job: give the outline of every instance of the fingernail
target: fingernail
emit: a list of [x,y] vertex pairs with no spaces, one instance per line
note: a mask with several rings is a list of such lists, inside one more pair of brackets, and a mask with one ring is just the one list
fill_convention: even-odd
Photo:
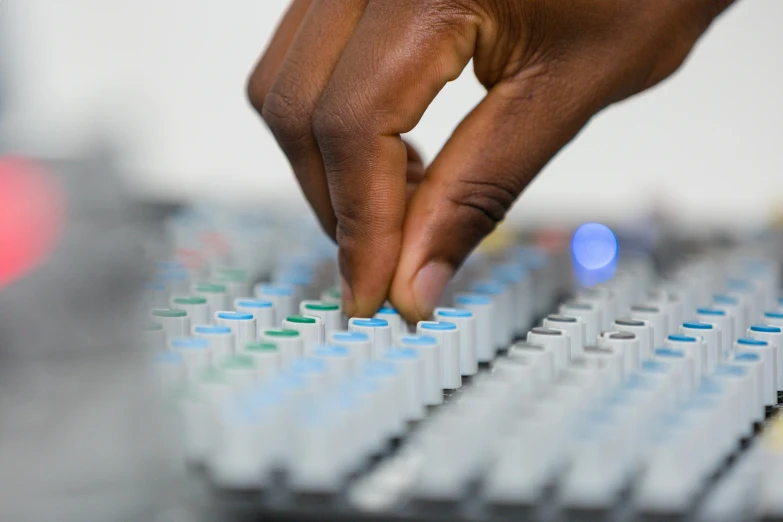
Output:
[[345,279],[341,277],[341,297],[342,301],[343,313],[348,317],[352,317],[354,310],[355,306],[353,296],[351,289],[349,285]]
[[416,309],[420,317],[424,318],[428,318],[436,306],[453,272],[450,266],[439,262],[431,262],[418,272],[413,281],[413,296]]

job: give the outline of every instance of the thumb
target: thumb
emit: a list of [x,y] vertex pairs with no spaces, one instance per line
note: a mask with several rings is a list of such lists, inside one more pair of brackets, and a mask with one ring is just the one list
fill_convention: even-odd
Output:
[[527,79],[506,79],[494,86],[482,102],[463,120],[427,172],[406,210],[400,257],[390,289],[390,298],[395,307],[410,321],[427,319],[437,305],[447,283],[466,257],[503,218],[520,193],[549,160],[576,134],[600,107],[574,91],[573,82],[560,81],[550,76],[534,75]]

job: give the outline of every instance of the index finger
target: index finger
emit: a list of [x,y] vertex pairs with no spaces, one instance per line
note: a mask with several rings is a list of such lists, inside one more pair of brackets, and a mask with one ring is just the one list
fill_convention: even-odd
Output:
[[314,114],[313,130],[323,157],[331,201],[336,215],[340,267],[344,282],[344,303],[347,315],[362,316],[372,314],[385,301],[400,252],[406,200],[406,148],[399,135],[410,131],[420,119],[428,105],[447,82],[457,78],[473,54],[479,20],[475,12],[452,9],[445,12],[422,2],[393,2],[371,1],[342,55]]

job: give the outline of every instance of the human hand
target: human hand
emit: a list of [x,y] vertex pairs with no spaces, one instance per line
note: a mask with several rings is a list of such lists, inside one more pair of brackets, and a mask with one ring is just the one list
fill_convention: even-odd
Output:
[[[521,191],[544,166],[600,109],[657,84],[677,69],[701,34],[733,0],[294,0],[247,84],[249,96],[286,154],[304,192],[326,232],[338,242],[345,312],[350,316],[371,316],[387,297],[411,321],[428,318],[451,275],[474,247],[501,221]],[[417,153],[399,137],[413,129],[430,103],[447,82],[456,79],[472,58],[477,79],[489,90],[481,103],[463,120],[426,172]]]

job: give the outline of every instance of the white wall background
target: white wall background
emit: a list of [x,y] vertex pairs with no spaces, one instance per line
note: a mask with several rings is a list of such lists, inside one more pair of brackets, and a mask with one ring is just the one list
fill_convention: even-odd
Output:
[[[73,151],[97,125],[111,125],[125,136],[130,154],[127,159],[137,189],[162,197],[216,196],[264,202],[300,202],[300,195],[283,156],[244,98],[244,80],[287,4],[281,0],[0,0],[0,24],[10,51],[11,107],[7,127],[15,144],[49,153]],[[639,214],[657,200],[690,221],[717,219],[728,223],[756,223],[766,218],[783,197],[783,159],[780,124],[783,113],[783,33],[780,29],[783,7],[781,0],[741,0],[712,27],[682,71],[666,84],[602,113],[546,169],[519,201],[512,214],[517,219],[574,215],[596,219]],[[469,69],[441,93],[411,137],[431,159],[459,120],[484,94]]]

